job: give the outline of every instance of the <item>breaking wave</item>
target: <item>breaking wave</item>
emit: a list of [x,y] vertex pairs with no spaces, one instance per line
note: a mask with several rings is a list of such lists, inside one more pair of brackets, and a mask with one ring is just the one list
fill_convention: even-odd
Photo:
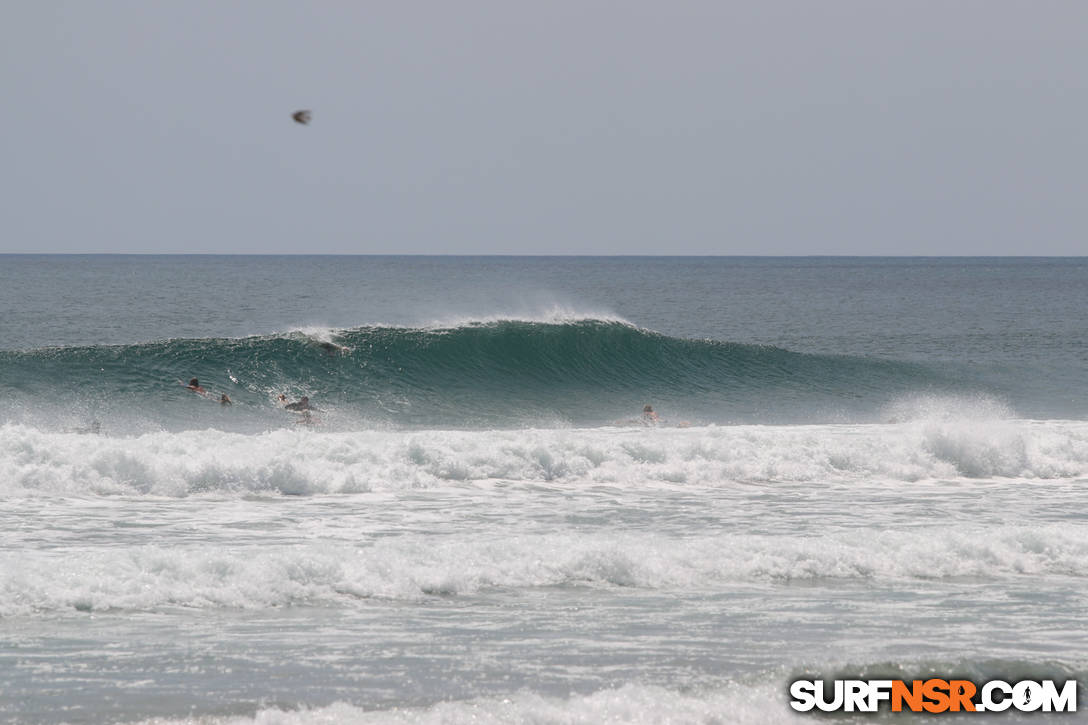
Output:
[[1088,422],[932,418],[890,424],[850,425],[697,427],[669,429],[639,428],[318,432],[295,427],[253,434],[227,433],[213,429],[120,436],[49,432],[16,423],[0,426],[0,496],[153,496],[184,497],[200,494],[334,494],[472,484],[500,481],[531,484],[714,487],[735,483],[844,483],[868,481],[912,482],[930,480],[1005,478],[1036,480],[1088,477]]
[[[0,352],[0,386],[9,401],[6,420],[20,422],[111,420],[139,421],[129,429],[163,426],[172,429],[211,425],[243,430],[267,427],[279,394],[310,397],[326,410],[325,424],[353,427],[378,425],[477,428],[549,424],[602,425],[634,413],[650,400],[674,414],[703,423],[801,421],[878,409],[896,395],[947,385],[941,374],[922,365],[860,357],[802,354],[775,347],[670,337],[615,319],[559,319],[552,321],[488,320],[443,327],[414,328],[371,326],[339,331],[313,330],[237,339],[178,339],[129,345],[49,348]],[[229,423],[177,383],[197,376],[215,399],[225,392],[234,400]]]

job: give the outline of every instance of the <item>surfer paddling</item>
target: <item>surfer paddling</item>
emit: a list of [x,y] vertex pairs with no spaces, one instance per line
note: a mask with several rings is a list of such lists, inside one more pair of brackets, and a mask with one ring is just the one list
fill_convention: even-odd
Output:
[[234,405],[228,394],[222,392],[217,399],[212,395],[200,384],[199,379],[194,377],[186,384],[183,380],[178,380],[179,384],[183,385],[186,389],[205,398],[218,401],[221,406],[225,407]]
[[[298,401],[291,403],[287,403],[284,405],[284,409],[298,412],[311,411],[317,411],[318,409],[310,404],[308,396],[302,396]],[[286,400],[285,396],[281,395],[280,400]]]
[[652,405],[645,405],[642,413],[641,422],[643,426],[656,426],[659,422],[658,414],[654,411]]
[[188,382],[187,389],[202,396],[207,396],[207,391],[199,384],[199,380],[194,377]]
[[648,404],[643,407],[641,416],[638,418],[619,420],[613,424],[620,426],[636,426],[640,425],[644,427],[674,427],[685,428],[691,425],[688,421],[667,421],[660,418],[658,414],[654,409],[652,405]]
[[319,412],[319,409],[311,404],[308,396],[302,396],[298,401],[291,403],[287,403],[286,395],[281,394],[278,399],[284,403],[284,409],[301,414],[296,424],[310,426],[315,424],[319,421],[312,417],[312,412]]

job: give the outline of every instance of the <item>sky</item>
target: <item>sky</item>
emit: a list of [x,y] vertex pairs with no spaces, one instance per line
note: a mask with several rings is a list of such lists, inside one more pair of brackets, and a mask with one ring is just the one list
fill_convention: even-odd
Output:
[[[4,108],[0,146],[0,252],[161,253],[879,255],[1084,255],[1088,242],[1088,2],[1038,0],[608,1],[594,0],[417,2],[27,0],[0,4],[0,87]],[[313,110],[307,127],[291,121],[298,109]]]

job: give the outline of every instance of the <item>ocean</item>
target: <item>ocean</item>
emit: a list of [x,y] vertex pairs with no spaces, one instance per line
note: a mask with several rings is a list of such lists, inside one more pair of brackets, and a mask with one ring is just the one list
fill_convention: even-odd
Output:
[[[859,715],[801,715],[790,708],[789,683],[800,678],[1088,679],[1088,258],[848,258],[225,256],[6,256],[0,261],[0,723],[292,724],[387,723],[717,723],[859,722]],[[1009,712],[993,722],[1038,722],[1047,715]],[[917,722],[924,717],[884,712],[880,722]],[[313,411],[284,409],[306,395]],[[206,395],[185,387],[195,376]]]

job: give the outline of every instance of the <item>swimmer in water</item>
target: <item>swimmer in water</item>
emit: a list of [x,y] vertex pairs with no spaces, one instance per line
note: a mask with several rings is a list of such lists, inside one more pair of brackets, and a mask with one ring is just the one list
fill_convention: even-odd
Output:
[[307,396],[302,396],[299,401],[293,403],[289,403],[284,406],[286,410],[297,411],[315,411],[319,410],[311,405]]
[[188,382],[187,389],[195,393],[205,396],[207,395],[207,391],[202,387],[200,385],[198,379],[194,377]]
[[658,424],[659,418],[651,405],[648,404],[644,406],[641,421],[644,426],[654,426]]
[[229,406],[233,405],[232,401],[226,393],[223,393],[220,398],[220,406]]

